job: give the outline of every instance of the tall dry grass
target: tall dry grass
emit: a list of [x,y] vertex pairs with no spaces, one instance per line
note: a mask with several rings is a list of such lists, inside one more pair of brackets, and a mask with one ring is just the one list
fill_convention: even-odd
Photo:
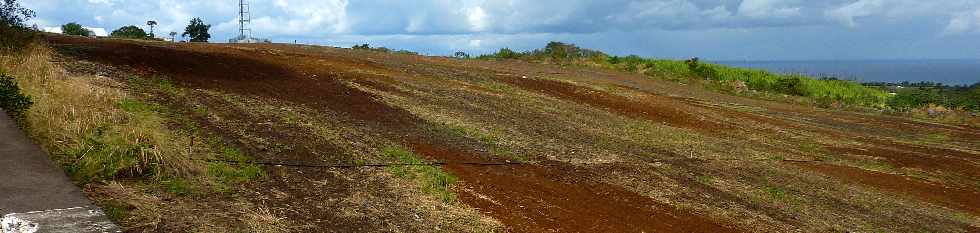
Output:
[[190,160],[189,140],[170,131],[165,126],[165,119],[150,110],[137,108],[124,109],[122,103],[133,100],[123,88],[123,84],[109,78],[90,75],[76,75],[66,72],[63,68],[52,62],[53,50],[43,45],[35,44],[20,52],[0,55],[0,69],[12,76],[25,94],[31,96],[35,103],[27,114],[28,134],[46,149],[55,161],[61,164],[73,178],[80,182],[110,179],[122,176],[159,178],[166,176],[182,176],[203,170],[202,166]]

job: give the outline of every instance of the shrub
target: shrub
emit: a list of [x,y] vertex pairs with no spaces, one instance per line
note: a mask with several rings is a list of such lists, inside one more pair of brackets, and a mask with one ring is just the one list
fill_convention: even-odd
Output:
[[0,107],[13,119],[19,123],[23,124],[25,122],[27,111],[33,103],[30,97],[23,94],[18,86],[14,81],[12,77],[10,77],[3,73],[0,73]]
[[502,59],[515,59],[519,57],[519,54],[508,48],[501,48],[494,56],[494,57]]
[[32,41],[35,35],[35,30],[25,27],[24,22],[35,16],[34,12],[28,9],[22,7],[14,0],[3,0],[0,4],[0,50],[19,50],[24,47]]
[[718,77],[717,72],[714,68],[709,65],[700,63],[699,58],[695,57],[691,59],[686,61],[685,61],[691,73],[692,73],[699,77],[706,79],[717,79]]
[[370,45],[368,44],[362,44],[360,45],[356,45],[352,46],[352,49],[359,50],[365,50],[370,49]]
[[133,25],[125,26],[115,30],[109,35],[112,37],[121,38],[140,39],[144,39],[150,36],[142,29]]

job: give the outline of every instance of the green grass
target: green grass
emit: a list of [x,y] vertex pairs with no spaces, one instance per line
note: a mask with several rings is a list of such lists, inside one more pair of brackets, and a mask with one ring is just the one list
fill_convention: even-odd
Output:
[[224,162],[208,162],[207,169],[208,176],[212,178],[214,187],[215,190],[221,192],[231,192],[233,186],[245,182],[257,179],[266,176],[264,172],[257,164],[238,164],[234,165]]
[[799,144],[799,150],[806,153],[813,154],[822,154],[822,152],[824,152],[823,148],[818,144],[810,142],[803,142]]
[[716,179],[715,177],[707,175],[700,175],[702,176],[698,176],[695,178],[699,183],[707,185],[711,185]]
[[[415,181],[423,192],[436,197],[445,203],[450,203],[456,200],[455,194],[451,190],[452,185],[456,182],[457,178],[443,171],[437,166],[411,165],[405,166],[397,166],[387,167],[388,171],[398,177]],[[387,147],[382,150],[382,154],[387,157],[395,158],[400,162],[406,164],[420,164],[425,163],[413,153],[409,151],[396,147]]]
[[787,191],[785,188],[781,187],[775,187],[769,186],[771,187],[764,187],[763,190],[771,199],[777,200],[781,200],[786,198],[787,196]]
[[159,182],[164,188],[168,192],[179,196],[183,196],[188,195],[193,193],[195,189],[192,183],[184,179],[180,178],[167,178],[169,179],[164,179]]
[[103,210],[107,217],[115,222],[126,222],[132,215],[132,211],[133,207],[121,202],[113,200],[107,200],[100,203]]
[[[655,59],[645,59],[641,62],[647,67],[651,67],[645,72],[648,76],[661,77],[665,79],[677,81],[691,77],[702,77],[718,83],[729,83],[735,81],[741,81],[751,90],[806,97],[817,104],[827,106],[835,102],[843,104],[857,105],[869,107],[884,108],[890,97],[887,93],[879,89],[864,86],[856,82],[844,80],[823,80],[801,75],[785,74],[779,74],[757,69],[740,68],[714,64],[699,64],[711,70],[705,74],[698,74],[691,70],[684,61]],[[627,70],[620,66],[613,66],[622,70]],[[721,85],[722,89],[727,88]]]
[[920,140],[927,143],[941,143],[949,140],[949,136],[945,134],[941,133],[934,133],[926,135]]

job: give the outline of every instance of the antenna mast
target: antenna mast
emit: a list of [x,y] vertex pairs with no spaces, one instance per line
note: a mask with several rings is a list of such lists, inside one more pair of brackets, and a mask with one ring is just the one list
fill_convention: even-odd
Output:
[[250,11],[248,3],[244,0],[239,0],[240,12],[240,16],[239,20],[240,28],[239,27],[240,34],[238,43],[239,42],[251,43],[251,29],[249,28],[250,20]]

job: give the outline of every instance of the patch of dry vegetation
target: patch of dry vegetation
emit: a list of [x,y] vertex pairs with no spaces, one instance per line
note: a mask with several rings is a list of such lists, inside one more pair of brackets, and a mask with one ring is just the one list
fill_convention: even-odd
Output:
[[[192,210],[186,205],[171,205],[163,199],[189,200],[212,195],[222,187],[236,184],[227,180],[250,168],[206,161],[203,159],[223,157],[222,153],[206,143],[193,143],[193,132],[172,130],[169,126],[174,121],[162,113],[164,107],[146,102],[131,94],[127,83],[104,76],[68,73],[60,64],[53,62],[54,51],[43,45],[35,44],[17,53],[5,53],[0,59],[0,67],[11,75],[27,95],[31,95],[34,104],[27,114],[27,133],[47,150],[54,161],[62,166],[76,182],[86,185],[88,194],[100,204],[113,219],[129,230],[150,230],[163,228],[174,216],[162,215],[161,211],[183,212]],[[211,217],[187,219],[186,227],[193,228],[210,224],[223,229],[236,229],[237,217],[230,217],[224,226],[213,225]],[[235,203],[240,201],[218,199],[217,202]],[[245,223],[250,220],[240,216]],[[255,174],[244,180],[254,179]],[[216,167],[223,169],[216,173]]]
[[[272,216],[289,218],[291,225],[287,229],[300,231],[321,230],[324,225],[290,216],[307,215],[309,219],[337,218],[352,224],[362,219],[370,219],[371,223],[354,228],[390,231],[428,232],[496,232],[502,229],[501,223],[454,199],[455,178],[438,167],[422,166],[411,166],[344,168],[319,168],[304,170],[285,166],[273,168],[270,172],[270,182],[261,185],[272,185],[271,191],[261,191],[251,200],[260,200],[267,205]],[[316,110],[304,105],[261,97],[240,95],[208,90],[193,90],[193,98],[182,102],[186,105],[206,109],[199,114],[204,125],[209,125],[232,141],[237,141],[258,158],[314,165],[346,165],[420,163],[420,159],[404,150],[391,147],[399,143],[382,137],[345,116],[323,109]],[[293,197],[321,196],[322,200],[297,200]],[[335,188],[359,187],[338,192]],[[330,178],[318,177],[322,173],[330,174]],[[320,193],[323,188],[336,193]],[[352,226],[337,225],[340,230]],[[323,213],[307,213],[311,212],[328,211]]]

